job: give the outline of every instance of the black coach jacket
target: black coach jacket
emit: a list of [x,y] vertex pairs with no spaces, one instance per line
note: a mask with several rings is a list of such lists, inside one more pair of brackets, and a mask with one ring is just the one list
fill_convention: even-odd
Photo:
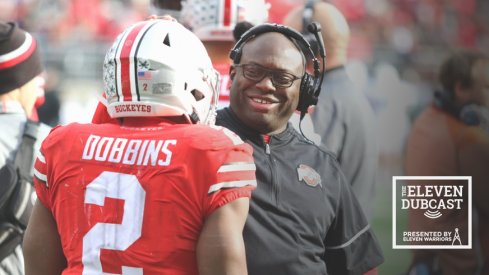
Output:
[[244,235],[249,275],[262,275],[279,274],[283,275],[362,274],[382,263],[383,257],[380,247],[358,203],[344,177],[334,156],[328,151],[309,142],[289,125],[283,133],[271,136],[269,142],[265,144],[263,136],[245,126],[228,107],[218,111],[216,124],[230,129],[252,146],[256,166],[257,188],[252,195],[249,214],[245,226]]

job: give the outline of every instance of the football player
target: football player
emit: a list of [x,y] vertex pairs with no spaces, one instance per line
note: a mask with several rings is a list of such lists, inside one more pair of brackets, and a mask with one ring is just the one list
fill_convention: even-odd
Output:
[[117,123],[95,124],[73,124],[55,128],[44,142],[35,164],[35,186],[39,199],[35,206],[24,240],[26,274],[206,274],[247,274],[242,231],[248,211],[251,192],[256,186],[255,171],[251,148],[229,130],[213,125],[218,94],[219,78],[203,45],[195,35],[178,23],[170,20],[150,20],[134,24],[121,33],[107,53],[104,62],[104,79],[108,113]]

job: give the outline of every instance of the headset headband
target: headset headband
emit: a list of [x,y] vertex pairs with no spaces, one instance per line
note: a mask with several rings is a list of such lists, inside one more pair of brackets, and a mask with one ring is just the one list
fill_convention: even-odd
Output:
[[303,53],[310,56],[310,58],[314,65],[314,76],[318,78],[320,73],[319,66],[319,61],[316,57],[313,51],[309,42],[305,40],[302,34],[286,26],[274,23],[264,23],[253,27],[246,31],[236,43],[232,50],[230,52],[230,57],[236,65],[240,62],[242,47],[251,39],[265,33],[274,32],[280,33],[287,37],[291,38],[302,46],[300,49]]

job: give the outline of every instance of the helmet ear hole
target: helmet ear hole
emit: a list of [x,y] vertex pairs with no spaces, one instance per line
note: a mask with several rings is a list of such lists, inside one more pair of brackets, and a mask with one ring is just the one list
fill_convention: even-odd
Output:
[[170,43],[169,34],[167,34],[164,39],[163,44],[165,44],[165,45],[170,47],[171,46]]
[[203,93],[199,91],[194,89],[194,90],[191,91],[191,93],[194,97],[196,101],[198,101],[202,100],[205,96]]

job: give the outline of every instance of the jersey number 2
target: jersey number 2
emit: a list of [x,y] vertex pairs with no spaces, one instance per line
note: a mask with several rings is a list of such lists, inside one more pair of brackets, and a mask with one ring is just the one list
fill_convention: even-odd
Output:
[[[100,249],[108,249],[124,251],[141,236],[146,193],[135,175],[125,174],[110,172],[103,172],[95,179],[87,185],[85,196],[85,204],[94,204],[104,206],[105,197],[124,200],[124,210],[121,224],[103,223],[96,224],[83,238],[83,250],[82,261],[84,266],[83,275],[102,274],[113,274],[103,272],[100,257]],[[135,267],[122,266],[122,275],[142,275],[144,269]]]

